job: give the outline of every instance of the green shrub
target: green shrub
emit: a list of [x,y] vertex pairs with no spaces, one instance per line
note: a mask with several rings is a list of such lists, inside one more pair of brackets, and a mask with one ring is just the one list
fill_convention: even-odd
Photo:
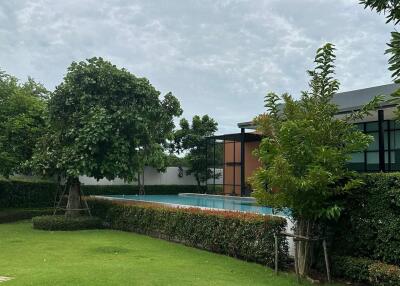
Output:
[[396,286],[400,285],[400,269],[398,266],[385,264],[385,263],[378,262],[369,266],[370,280],[373,285],[388,286]]
[[336,224],[331,226],[332,234],[332,246],[331,251],[337,255],[342,256],[367,257],[374,260],[378,260],[386,263],[400,265],[400,173],[377,173],[375,174],[366,174],[362,176],[365,182],[363,187],[347,195],[344,211],[340,219]]
[[[53,206],[55,197],[58,187],[57,183],[49,181],[40,180],[6,179],[0,178],[0,208],[40,208]],[[82,185],[82,189],[85,195],[135,195],[139,193],[139,188],[135,185]],[[205,191],[205,187],[198,187],[194,185],[152,185],[150,186],[145,186],[145,192],[149,195],[168,195],[182,193],[201,193]]]
[[42,208],[38,209],[5,209],[0,211],[0,223],[5,223],[12,222],[20,220],[29,219],[36,216],[47,215],[52,214],[53,210],[54,209],[48,208]]
[[336,277],[340,277],[348,279],[354,281],[367,283],[369,280],[369,266],[375,262],[375,261],[365,258],[360,258],[345,256],[334,256],[331,260],[332,274]]
[[335,256],[331,258],[332,266],[332,272],[336,277],[340,277],[351,280],[357,282],[366,283],[371,285],[382,286],[396,286],[400,285],[400,268],[395,265],[391,265],[387,264],[377,261],[366,258],[358,258],[346,256]]
[[81,216],[77,217],[55,216],[39,216],[32,219],[34,229],[47,230],[69,231],[74,230],[93,229],[102,228],[102,223],[101,219],[95,217]]
[[57,191],[57,184],[53,182],[47,181],[35,180],[37,181],[30,181],[18,179],[0,179],[0,208],[40,208],[53,206],[54,200],[55,195]]
[[[135,232],[186,244],[187,245],[231,256],[272,266],[274,262],[274,234],[285,230],[286,220],[280,217],[268,216],[238,212],[203,210],[196,208],[176,208],[140,203],[119,203],[102,200],[88,200],[93,214],[104,219],[107,225],[113,229]],[[288,247],[285,239],[279,239],[279,253],[281,266],[288,260]]]
[[[139,187],[136,185],[82,185],[82,189],[85,195],[135,195],[139,194]],[[195,185],[150,185],[145,187],[145,195],[173,195],[181,193],[200,193],[205,191],[205,187],[200,187],[200,188]]]

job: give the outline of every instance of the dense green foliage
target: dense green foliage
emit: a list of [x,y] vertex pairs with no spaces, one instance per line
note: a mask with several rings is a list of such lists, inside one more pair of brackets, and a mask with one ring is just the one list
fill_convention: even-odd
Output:
[[[260,203],[279,208],[290,208],[294,216],[299,219],[317,220],[338,218],[342,207],[335,199],[338,195],[346,192],[360,183],[346,167],[351,153],[364,150],[373,139],[369,136],[358,130],[351,124],[335,116],[338,111],[338,106],[330,101],[339,87],[339,83],[333,78],[335,57],[333,45],[327,44],[318,50],[315,59],[316,68],[308,73],[311,78],[310,83],[311,91],[303,92],[299,100],[294,100],[289,94],[277,95],[271,92],[265,98],[267,113],[260,116],[255,120],[259,130],[265,135],[256,153],[262,163],[262,167],[256,171],[251,181],[255,196]],[[283,107],[279,108],[282,100]]]
[[32,217],[44,215],[49,215],[53,213],[53,209],[51,208],[33,208],[31,209],[0,209],[0,223],[6,223],[11,222],[28,219],[31,219]]
[[350,279],[353,281],[365,283],[376,286],[396,286],[400,285],[400,267],[365,258],[357,258],[346,256],[335,256],[331,258],[333,274],[337,277],[341,277],[346,279]]
[[206,137],[211,136],[217,131],[217,123],[207,115],[201,117],[197,115],[193,117],[191,126],[187,119],[181,119],[180,124],[180,129],[176,131],[174,137],[175,137],[174,148],[179,152],[187,151],[188,153],[185,158],[189,167],[186,173],[189,175],[191,174],[196,178],[198,185],[205,182],[212,177],[212,171],[208,168],[207,163]]
[[144,78],[138,78],[126,70],[118,68],[109,62],[99,58],[93,58],[83,62],[73,62],[69,68],[64,80],[55,90],[49,102],[49,116],[51,128],[38,149],[34,161],[41,171],[53,172],[57,170],[69,177],[75,178],[81,175],[86,175],[97,179],[106,178],[111,180],[117,177],[131,181],[136,179],[137,173],[146,165],[162,167],[164,158],[163,147],[168,139],[172,139],[172,131],[174,127],[173,118],[181,114],[180,103],[170,92],[161,101],[159,92]]
[[362,175],[366,185],[352,191],[344,197],[346,202],[343,213],[339,221],[332,226],[332,251],[339,255],[349,255],[359,257],[368,257],[375,260],[379,260],[387,263],[400,265],[400,173],[382,174],[370,174]]
[[20,173],[28,171],[24,167],[24,163],[31,158],[34,147],[39,137],[41,137],[45,129],[46,101],[48,94],[47,90],[41,85],[30,79],[25,83],[21,83],[14,77],[0,71],[0,168],[0,175],[8,176],[16,172]]
[[[375,10],[379,13],[384,13],[387,19],[387,23],[391,22],[396,26],[400,21],[400,2],[396,0],[360,0],[360,4],[364,5],[364,8],[370,8],[371,10]],[[391,38],[390,43],[388,43],[389,48],[385,51],[392,56],[389,59],[389,69],[392,73],[392,77],[396,83],[400,83],[400,33],[396,31],[391,33]],[[400,98],[400,92],[398,91],[394,94],[395,98]]]
[[[9,224],[0,224],[1,255],[0,266],[2,276],[13,277],[13,280],[0,284],[16,286],[25,285],[56,286],[79,285],[91,286],[105,285],[110,286],[131,285],[152,286],[156,285],[193,286],[293,286],[296,282],[295,276],[290,273],[282,273],[275,275],[273,271],[263,265],[259,265],[189,247],[183,245],[132,233],[109,230],[91,230],[68,232],[52,232],[33,230],[30,222]],[[310,286],[309,282],[305,282],[301,285]]]
[[41,180],[32,181],[12,179],[0,179],[0,208],[31,208],[52,207],[54,203],[54,199],[57,191],[57,184],[53,182],[49,181],[39,181]]
[[69,217],[62,215],[49,215],[47,216],[38,216],[32,218],[33,228],[42,230],[63,231],[81,230],[88,229],[97,229],[102,228],[102,222],[99,218],[87,216]]
[[184,155],[184,157],[178,157],[177,155],[173,154],[168,154],[167,161],[166,165],[169,167],[189,167],[189,164],[187,159]]
[[[274,262],[274,233],[278,233],[284,230],[286,223],[285,219],[278,217],[249,214],[239,212],[209,211],[197,209],[175,208],[164,207],[157,205],[112,203],[108,201],[96,200],[89,200],[93,214],[104,219],[109,226],[113,229],[135,232],[150,235],[219,253],[272,266]],[[279,239],[279,247],[280,263],[286,262],[288,254],[287,243],[285,239]]]
[[[12,179],[8,180],[4,179],[0,179],[0,208],[30,208],[53,207],[58,186],[56,183],[49,181]],[[85,195],[135,195],[139,194],[139,186],[135,185],[82,185],[82,190]],[[146,194],[151,195],[173,195],[181,193],[204,193],[204,187],[198,187],[194,185],[150,185],[146,187]]]

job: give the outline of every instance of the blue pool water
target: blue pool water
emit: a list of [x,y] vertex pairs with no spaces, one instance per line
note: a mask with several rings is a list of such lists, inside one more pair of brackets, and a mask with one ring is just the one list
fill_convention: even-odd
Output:
[[[273,209],[271,208],[257,205],[254,198],[248,198],[230,197],[206,195],[190,194],[180,194],[178,195],[116,195],[104,196],[104,197],[138,201],[152,202],[166,204],[183,205],[185,206],[202,207],[217,209],[231,210],[247,212],[263,214],[274,214]],[[286,215],[282,213],[274,213],[280,215]]]

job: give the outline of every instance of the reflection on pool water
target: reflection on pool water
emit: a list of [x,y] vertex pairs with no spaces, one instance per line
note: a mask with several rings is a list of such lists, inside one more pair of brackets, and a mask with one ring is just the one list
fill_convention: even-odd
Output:
[[285,213],[274,213],[272,208],[257,205],[255,199],[247,197],[247,198],[234,197],[192,194],[180,194],[178,195],[114,195],[104,196],[102,197],[139,201],[151,202],[177,205],[210,208],[215,209],[234,210],[239,211],[263,214],[274,214],[287,216]]

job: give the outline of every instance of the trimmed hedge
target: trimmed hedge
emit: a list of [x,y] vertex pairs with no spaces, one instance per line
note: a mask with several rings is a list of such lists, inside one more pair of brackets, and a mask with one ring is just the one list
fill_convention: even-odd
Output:
[[378,173],[374,174],[366,174],[362,176],[365,182],[363,187],[347,195],[345,209],[339,221],[331,227],[332,233],[332,245],[331,250],[335,255],[344,256],[365,257],[383,262],[400,266],[400,173]]
[[[85,195],[135,195],[139,194],[139,187],[135,185],[82,185],[81,187]],[[146,195],[173,195],[181,193],[201,193],[205,191],[205,187],[199,187],[195,185],[150,185],[145,187],[145,191]]]
[[[274,262],[274,234],[283,231],[286,225],[286,220],[280,217],[266,216],[237,212],[213,211],[194,208],[175,208],[143,203],[113,202],[102,200],[88,200],[93,214],[105,220],[106,225],[113,229],[140,233],[180,243],[194,247],[272,266]],[[279,239],[279,254],[281,266],[287,262],[288,256],[288,247],[286,239]]]
[[57,191],[57,184],[53,182],[47,181],[32,181],[13,179],[8,180],[6,179],[0,179],[0,208],[38,208],[49,207],[53,206],[54,200],[55,195]]
[[347,256],[335,256],[331,258],[331,263],[332,273],[335,277],[339,277],[349,279],[353,281],[358,282],[369,283],[369,266],[375,262],[373,260],[365,258],[359,258]]
[[102,228],[102,222],[99,218],[86,216],[71,217],[61,216],[53,216],[39,216],[32,219],[34,229],[46,230],[59,231],[70,231],[74,230],[95,229]]
[[[9,180],[0,178],[0,208],[37,208],[52,207],[54,204],[54,200],[58,186],[56,182],[38,180],[32,181],[17,179],[11,179]],[[132,185],[105,185],[101,186],[91,185],[82,185],[81,187],[85,195],[135,195],[139,193],[139,189],[138,186]],[[155,185],[151,186],[145,186],[145,192],[149,195],[168,195],[182,193],[201,193],[205,191],[204,187],[199,188],[199,187],[192,185]]]
[[53,210],[54,209],[46,208],[42,208],[38,209],[7,209],[0,211],[0,223],[5,223],[17,221],[19,220],[30,219],[35,216],[48,215],[52,214]]
[[337,277],[342,277],[347,279],[351,279],[357,282],[365,283],[376,286],[396,286],[400,285],[400,267],[395,265],[391,265],[365,258],[358,258],[346,256],[336,256],[331,259],[332,261],[332,266],[333,274]]

